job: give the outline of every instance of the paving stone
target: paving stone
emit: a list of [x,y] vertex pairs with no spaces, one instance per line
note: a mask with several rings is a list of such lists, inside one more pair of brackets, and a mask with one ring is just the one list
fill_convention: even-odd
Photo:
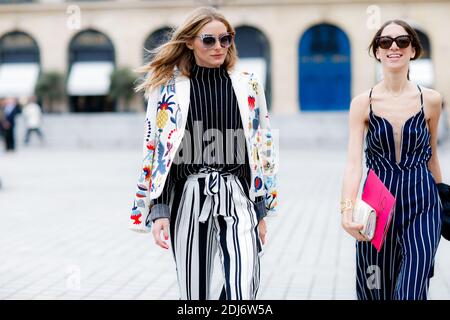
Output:
[[[140,152],[133,149],[82,150],[76,149],[19,149],[15,154],[0,154],[0,176],[3,186],[0,192],[0,235],[0,260],[5,262],[0,267],[0,299],[178,299],[178,290],[172,253],[155,246],[151,234],[138,234],[127,230],[128,217],[139,167]],[[328,149],[282,149],[280,153],[280,207],[278,216],[268,218],[268,241],[262,258],[259,299],[355,299],[355,243],[340,227],[338,205],[345,158],[345,147]],[[437,254],[435,278],[431,280],[430,299],[450,299],[450,242],[442,240]],[[444,146],[439,155],[445,182],[450,180],[450,146]],[[219,294],[221,287],[221,269],[214,272],[213,293]]]

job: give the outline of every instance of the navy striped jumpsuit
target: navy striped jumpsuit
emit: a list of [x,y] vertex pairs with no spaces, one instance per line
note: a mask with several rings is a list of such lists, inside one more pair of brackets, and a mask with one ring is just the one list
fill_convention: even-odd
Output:
[[373,170],[396,198],[394,215],[384,244],[379,254],[370,242],[357,242],[356,246],[357,276],[356,283],[358,300],[400,300],[427,299],[430,278],[433,276],[435,254],[439,243],[441,227],[441,206],[434,178],[429,170],[427,165],[432,153],[430,142],[430,133],[427,127],[424,113],[422,92],[419,86],[421,109],[407,120],[401,129],[400,158],[397,163],[396,157],[393,127],[388,120],[375,114],[372,109],[372,89],[369,94],[370,108],[368,126],[366,137],[366,167]]

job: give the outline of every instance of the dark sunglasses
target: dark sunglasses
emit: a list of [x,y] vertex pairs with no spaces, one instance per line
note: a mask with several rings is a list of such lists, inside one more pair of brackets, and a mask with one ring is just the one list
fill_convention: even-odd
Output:
[[222,48],[227,48],[231,46],[233,42],[234,37],[234,33],[225,33],[227,34],[223,34],[218,37],[216,37],[210,34],[203,34],[199,36],[195,36],[200,38],[202,42],[204,48],[209,49],[213,48],[216,44],[216,40],[218,40]]
[[394,38],[393,38],[389,36],[381,36],[377,37],[377,43],[380,48],[385,49],[389,49],[394,41],[398,47],[403,49],[408,47],[410,44],[412,40],[410,35],[401,35]]

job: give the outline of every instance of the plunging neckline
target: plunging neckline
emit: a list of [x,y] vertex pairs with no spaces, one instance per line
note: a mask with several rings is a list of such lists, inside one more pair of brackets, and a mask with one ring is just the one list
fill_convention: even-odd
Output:
[[[397,149],[395,141],[394,132],[394,127],[388,119],[378,115],[373,112],[372,107],[370,102],[370,114],[374,116],[376,118],[380,119],[385,123],[387,123],[387,125],[390,129],[392,141],[394,142],[394,160],[397,166],[400,166],[402,162],[403,156],[404,133],[404,130],[407,124],[411,121],[415,119],[416,117],[424,112],[423,103],[421,106],[420,110],[411,116],[405,121],[401,127],[400,132],[401,135],[400,140],[400,147],[399,158],[397,162]],[[426,124],[425,128],[428,132],[428,128]]]
[[400,167],[403,157],[404,132],[404,130],[407,124],[418,116],[418,115],[423,114],[425,122],[425,129],[429,134],[429,131],[424,114],[424,104],[422,91],[419,85],[416,85],[420,93],[420,110],[411,116],[405,121],[401,127],[400,132],[400,143],[399,158],[397,162],[397,150],[394,133],[394,127],[389,120],[381,116],[376,115],[373,111],[372,104],[372,96],[373,88],[371,88],[369,95],[369,101],[370,111],[369,116],[372,115],[376,118],[380,119],[384,123],[390,128],[394,151],[394,161],[397,166]]

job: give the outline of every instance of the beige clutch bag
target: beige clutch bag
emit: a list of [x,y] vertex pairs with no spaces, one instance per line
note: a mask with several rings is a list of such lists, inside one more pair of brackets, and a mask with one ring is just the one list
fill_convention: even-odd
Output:
[[376,224],[376,211],[369,205],[365,202],[359,198],[356,202],[353,212],[353,222],[360,224],[364,226],[360,233],[364,236],[369,240],[372,240],[374,236]]

